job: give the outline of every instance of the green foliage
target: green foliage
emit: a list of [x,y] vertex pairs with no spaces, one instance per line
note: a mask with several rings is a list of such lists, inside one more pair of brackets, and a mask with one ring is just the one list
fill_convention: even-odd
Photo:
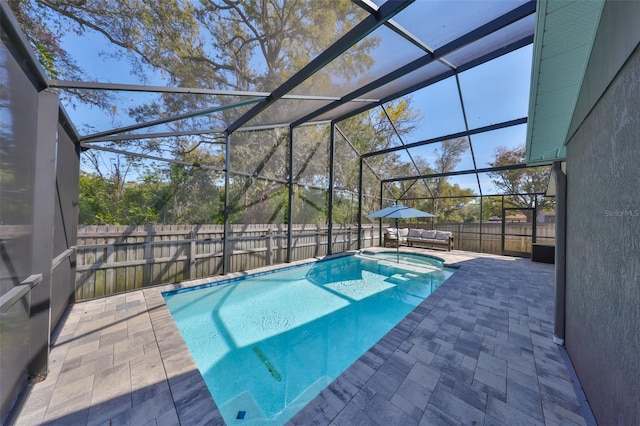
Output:
[[165,181],[168,188],[164,194],[159,211],[162,223],[192,224],[213,223],[221,208],[219,190],[215,182],[215,176],[212,172],[195,167],[178,164],[171,164],[165,173],[168,177]]
[[502,197],[483,197],[483,221],[489,221],[491,217],[502,217]]
[[213,181],[215,175],[211,172],[172,163],[168,170],[158,170],[148,169],[140,179],[119,185],[113,173],[108,179],[95,174],[82,171],[80,177],[80,204],[79,223],[84,224],[112,224],[133,225],[165,223],[170,224],[192,224],[220,222],[221,201],[218,187]]
[[159,182],[127,183],[120,189],[114,179],[105,179],[97,175],[82,171],[80,177],[80,185],[79,224],[96,224],[137,225],[149,223],[157,223],[158,213],[154,208],[155,201],[165,188]]
[[45,70],[51,78],[56,79],[58,78],[58,73],[56,69],[54,56],[52,52],[48,50],[46,46],[42,43],[36,40],[31,40],[34,46],[38,57],[41,64]]
[[[69,80],[91,81],[96,78],[87,77],[71,55],[62,48],[65,35],[70,33],[99,35],[108,42],[100,53],[129,62],[129,69],[143,82],[148,82],[151,76],[162,75],[169,85],[213,89],[249,91],[272,91],[307,64],[368,14],[350,0],[333,1],[330,8],[325,1],[263,0],[206,0],[185,2],[177,0],[150,1],[140,0],[100,1],[8,0],[11,8],[25,32],[40,55],[41,61],[51,76]],[[325,69],[304,83],[306,92],[317,94],[327,93],[331,85],[354,79],[374,65],[370,52],[380,44],[380,37],[370,36],[327,65]],[[150,119],[239,101],[231,97],[191,96],[165,93],[156,101],[130,108],[131,117]],[[228,110],[221,113],[199,117],[172,125],[177,128],[197,127],[218,128],[227,125],[239,116],[238,111]],[[74,101],[98,104],[110,114],[109,96],[92,91],[65,91],[62,95]],[[278,112],[267,111],[265,119],[271,121],[297,111],[300,105],[283,103]]]
[[[401,137],[405,137],[414,132],[420,119],[418,112],[413,107],[409,97],[396,100],[385,105],[386,113],[381,109],[370,110],[338,123],[341,132],[336,132],[335,173],[335,187],[341,192],[334,198],[334,222],[350,224],[357,222],[357,196],[351,202],[351,194],[357,192],[359,183],[359,154],[377,151],[392,146],[393,141],[398,144],[396,130]],[[415,174],[416,170],[412,165],[402,161],[399,153],[391,153],[367,158],[363,171],[363,213],[372,212],[379,207],[380,178],[392,176],[405,176]],[[386,186],[383,197],[397,199],[409,185],[400,182],[396,187]],[[416,159],[421,165],[421,171],[425,172],[429,170],[427,165],[420,159]],[[389,117],[393,122],[395,128],[390,124]],[[354,218],[345,222],[346,218]]]
[[[506,200],[505,207],[533,207],[537,203],[538,209],[546,209],[553,208],[554,204],[554,198],[547,198],[542,195],[527,195],[537,193],[544,194],[546,191],[551,171],[551,167],[536,167],[488,173],[492,178],[495,185],[502,193],[511,195]],[[494,167],[515,164],[524,164],[526,151],[524,145],[509,149],[503,146],[498,148],[495,153],[495,161],[489,164]]]
[[349,191],[350,192],[342,191],[334,191],[333,216],[333,221],[337,224],[357,224],[358,200],[357,193]]
[[[451,185],[447,177],[436,177],[430,181],[430,190],[434,197],[462,197],[460,198],[439,198],[434,200],[433,212],[437,217],[437,221],[442,222],[463,222],[465,218],[461,210],[472,200],[471,196],[476,195],[472,189],[462,188],[457,184]],[[447,173],[453,171],[460,162],[464,153],[469,149],[469,143],[468,138],[462,137],[456,139],[446,140],[442,142],[436,151],[436,157],[434,161],[434,173]]]

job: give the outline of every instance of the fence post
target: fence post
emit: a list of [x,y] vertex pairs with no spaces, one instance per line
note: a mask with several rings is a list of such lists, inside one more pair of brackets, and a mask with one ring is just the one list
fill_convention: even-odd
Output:
[[272,251],[273,243],[273,239],[271,226],[270,224],[266,234],[267,239],[266,244],[266,262],[267,266],[271,266],[273,262]]
[[370,225],[369,231],[370,233],[370,242],[368,246],[369,247],[375,247],[383,244],[378,235],[377,245],[376,242],[376,235],[374,226]]
[[[153,264],[143,264],[143,278],[142,287],[146,285],[152,285],[153,275],[152,273],[153,269]],[[144,261],[149,260],[153,258],[152,245],[151,243],[154,236],[150,235],[145,236],[144,255]]]
[[348,227],[347,225],[347,251],[350,250],[351,250],[352,244],[352,228],[350,224]]
[[[106,269],[105,274],[105,296],[116,294],[117,290],[115,279],[115,272],[113,267]],[[115,262],[115,254],[114,245],[107,246],[107,258],[105,263],[112,266]]]
[[190,242],[188,259],[189,265],[189,279],[195,279],[197,274],[196,269],[196,239],[197,235],[196,231],[191,231],[189,234]]
[[321,247],[320,240],[320,225],[318,224],[316,224],[315,241],[316,241],[315,254],[316,257],[320,255],[320,245]]

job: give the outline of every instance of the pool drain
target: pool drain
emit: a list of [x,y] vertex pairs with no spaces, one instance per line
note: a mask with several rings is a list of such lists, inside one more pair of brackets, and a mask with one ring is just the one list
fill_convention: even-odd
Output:
[[282,377],[275,367],[270,362],[262,351],[256,346],[255,347],[254,345],[253,350],[263,363],[276,381],[281,381]]

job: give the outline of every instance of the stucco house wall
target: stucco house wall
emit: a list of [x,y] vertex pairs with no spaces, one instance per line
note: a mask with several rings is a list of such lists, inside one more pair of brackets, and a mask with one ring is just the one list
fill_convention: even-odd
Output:
[[[595,417],[600,425],[640,425],[640,44],[619,70],[571,138],[567,146],[567,202],[566,319],[565,344]],[[592,55],[591,61],[606,60]]]

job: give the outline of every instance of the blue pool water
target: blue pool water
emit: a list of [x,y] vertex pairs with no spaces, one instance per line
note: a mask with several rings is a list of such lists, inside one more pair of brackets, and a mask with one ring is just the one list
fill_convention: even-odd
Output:
[[394,253],[381,253],[374,255],[357,255],[319,262],[196,290],[165,293],[165,301],[207,385],[227,424],[283,424],[348,367],[451,275],[452,271],[442,267],[441,261],[417,255],[402,255],[398,264]]

